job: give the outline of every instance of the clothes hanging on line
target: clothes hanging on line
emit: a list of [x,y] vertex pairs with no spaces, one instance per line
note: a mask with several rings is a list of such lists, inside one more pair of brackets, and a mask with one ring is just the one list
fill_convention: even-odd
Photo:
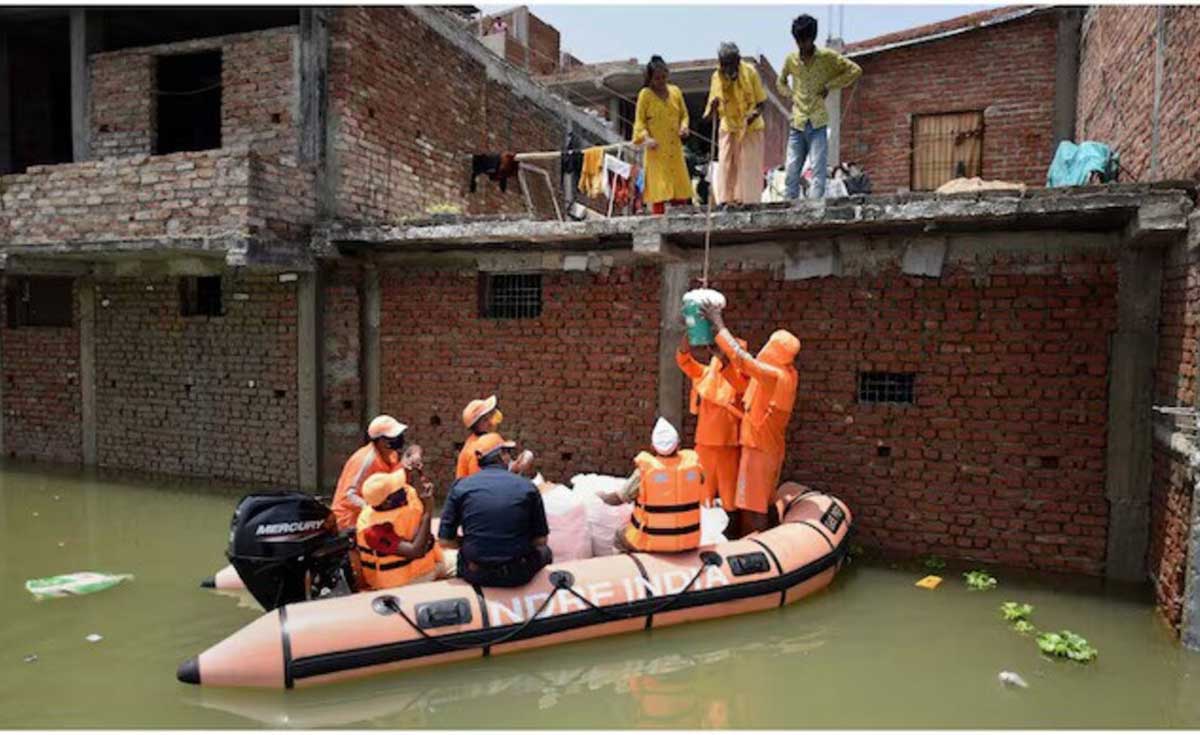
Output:
[[500,191],[507,192],[507,179],[517,175],[518,169],[518,164],[513,153],[479,153],[472,156],[472,166],[469,190],[472,193],[476,192],[476,180],[479,175],[487,175],[489,179],[499,183]]
[[604,147],[597,146],[583,150],[581,170],[578,186],[579,191],[591,197],[601,197],[606,195],[606,189],[604,171]]

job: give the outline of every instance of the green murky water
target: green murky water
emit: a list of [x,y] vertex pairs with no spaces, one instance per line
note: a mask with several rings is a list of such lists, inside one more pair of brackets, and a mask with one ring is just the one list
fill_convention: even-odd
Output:
[[[256,617],[239,599],[199,589],[198,581],[222,565],[228,520],[239,492],[235,489],[122,482],[10,466],[0,471],[0,728],[251,728],[255,727],[506,728],[813,728],[1200,727],[1200,655],[1183,652],[1156,619],[1145,592],[1103,592],[1093,584],[999,573],[999,590],[969,593],[954,572],[936,592],[912,586],[925,571],[855,563],[825,593],[785,609],[295,692],[207,690],[176,682],[176,665]],[[1100,650],[1100,658],[1088,667],[1043,659],[1031,639],[1010,632],[996,608],[1009,598],[1035,604],[1034,622],[1044,628],[1069,628],[1084,635]],[[135,573],[137,579],[93,596],[35,602],[22,586],[26,578],[86,570]],[[1018,671],[1031,685],[1025,690],[1005,688],[996,677],[1000,670]],[[97,643],[84,640],[92,632],[104,637]]]

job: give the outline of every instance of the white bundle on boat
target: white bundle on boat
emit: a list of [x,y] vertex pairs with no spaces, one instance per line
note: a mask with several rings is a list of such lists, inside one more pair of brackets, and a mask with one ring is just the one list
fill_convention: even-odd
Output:
[[561,484],[556,484],[541,493],[548,526],[550,531],[548,541],[555,562],[589,558],[593,555],[591,539],[589,533],[588,515],[585,502],[582,497]]
[[615,554],[612,542],[617,530],[628,524],[633,508],[632,503],[613,506],[607,504],[596,494],[611,491],[618,491],[623,487],[626,478],[594,474],[578,474],[571,479],[571,486],[584,502],[592,553],[593,556],[602,556]]

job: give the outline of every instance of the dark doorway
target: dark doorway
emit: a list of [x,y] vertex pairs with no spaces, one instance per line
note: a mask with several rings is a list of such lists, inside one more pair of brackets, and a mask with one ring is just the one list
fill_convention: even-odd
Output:
[[208,51],[200,53],[158,57],[157,70],[157,133],[154,153],[159,154],[216,149],[221,147],[221,74],[222,60],[220,51]]
[[0,72],[7,75],[0,83],[7,84],[9,104],[0,113],[7,116],[9,134],[0,143],[9,147],[0,156],[0,174],[24,172],[29,166],[67,163],[73,161],[71,119],[69,32],[66,18],[51,18],[27,23],[14,23],[3,29],[7,36],[7,65],[0,64]]

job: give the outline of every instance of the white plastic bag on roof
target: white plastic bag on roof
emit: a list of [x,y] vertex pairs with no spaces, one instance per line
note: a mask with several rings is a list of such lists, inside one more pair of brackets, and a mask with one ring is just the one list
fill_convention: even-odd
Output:
[[548,543],[555,562],[589,558],[593,555],[591,540],[588,531],[588,517],[584,501],[580,496],[561,484],[557,484],[541,493],[549,530]]
[[580,474],[571,478],[571,485],[584,502],[593,557],[615,554],[612,542],[617,530],[628,524],[633,508],[632,504],[610,506],[600,499],[597,492],[618,491],[624,486],[625,478],[592,474]]

